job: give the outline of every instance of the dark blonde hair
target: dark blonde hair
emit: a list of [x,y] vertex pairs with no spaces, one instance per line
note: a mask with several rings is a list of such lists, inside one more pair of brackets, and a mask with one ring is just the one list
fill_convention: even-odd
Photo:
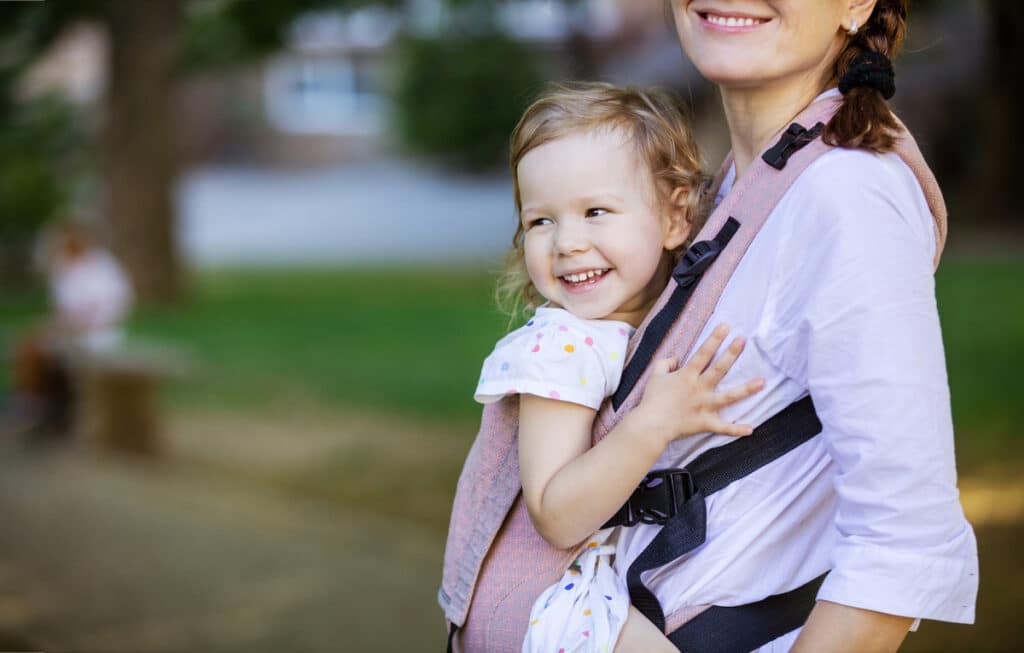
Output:
[[[823,140],[833,146],[865,149],[877,152],[887,152],[893,149],[899,125],[881,92],[874,88],[862,86],[851,89],[847,92],[839,109],[824,129]],[[905,34],[909,0],[878,0],[869,20],[856,34],[851,36],[836,60],[829,86],[833,86],[850,67],[856,56],[868,52],[879,53],[892,60],[900,50]]]
[[[545,144],[572,134],[600,129],[617,129],[622,131],[652,174],[659,204],[668,207],[676,190],[683,189],[672,208],[682,209],[691,225],[690,238],[673,255],[677,258],[700,229],[706,217],[706,197],[709,180],[702,168],[697,147],[690,129],[690,122],[678,99],[668,93],[655,89],[620,88],[606,83],[553,83],[527,108],[511,136],[510,159],[516,210],[521,211],[518,165],[528,152]],[[539,305],[543,299],[528,277],[524,254],[524,229],[520,221],[513,238],[513,247],[507,257],[497,290],[498,305],[512,317],[524,308],[531,309]]]

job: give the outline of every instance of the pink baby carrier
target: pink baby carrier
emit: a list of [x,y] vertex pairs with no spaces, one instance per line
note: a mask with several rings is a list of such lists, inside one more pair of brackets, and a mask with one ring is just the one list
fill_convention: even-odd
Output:
[[[439,601],[449,625],[449,649],[473,653],[502,653],[520,651],[532,605],[541,592],[558,580],[582,548],[559,550],[548,544],[534,529],[522,496],[517,455],[518,401],[513,397],[484,407],[482,423],[458,481],[446,547]],[[644,356],[684,358],[689,353],[742,256],[780,199],[808,165],[832,148],[816,137],[837,109],[840,98],[826,97],[813,103],[800,113],[776,145],[754,162],[710,216],[691,251],[721,235],[736,215],[740,227],[710,266],[659,344]],[[946,234],[946,210],[938,185],[910,134],[902,127],[894,150],[916,175],[935,220],[937,247],[934,261],[937,266]],[[630,366],[625,369],[619,393],[603,405],[594,422],[593,441],[596,445],[639,402],[649,372],[633,364],[635,379],[629,380]],[[671,281],[630,343],[628,357],[632,364],[643,347],[645,333],[679,287]],[[660,620],[651,619],[669,635],[707,611],[709,606],[692,606],[674,614],[662,615],[655,605]],[[820,577],[803,589],[805,609],[797,625],[802,624],[813,603]],[[728,157],[716,180],[719,185],[733,162]],[[785,595],[776,595],[756,605],[758,609]],[[633,604],[649,615],[633,595]]]

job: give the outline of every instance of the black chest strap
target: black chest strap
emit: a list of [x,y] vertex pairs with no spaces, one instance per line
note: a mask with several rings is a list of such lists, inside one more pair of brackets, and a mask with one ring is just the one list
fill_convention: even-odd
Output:
[[735,218],[730,217],[712,240],[694,243],[685,253],[675,268],[672,275],[677,285],[667,302],[649,323],[635,351],[623,371],[616,391],[612,398],[613,409],[617,410],[628,396],[644,372],[655,352],[681,313],[686,303],[696,288],[704,273],[725,247],[741,225]]
[[[640,522],[663,524],[662,529],[629,567],[626,578],[632,604],[660,629],[665,630],[665,616],[655,596],[642,582],[641,575],[645,572],[665,565],[691,552],[705,542],[707,517],[705,498],[782,456],[819,433],[822,427],[814,409],[812,400],[809,396],[795,402],[756,428],[753,434],[704,452],[682,469],[651,472],[626,504],[605,526],[628,525]],[[701,653],[702,649],[693,649],[694,653]]]

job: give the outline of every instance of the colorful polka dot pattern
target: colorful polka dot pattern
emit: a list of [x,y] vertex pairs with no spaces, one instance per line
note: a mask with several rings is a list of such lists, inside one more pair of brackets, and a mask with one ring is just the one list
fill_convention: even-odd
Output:
[[575,403],[597,409],[617,383],[622,370],[621,359],[627,345],[629,331],[618,323],[598,320],[582,320],[561,309],[543,308],[522,327],[503,338],[485,362],[475,395],[478,401],[485,403],[513,394],[527,393],[546,398]]
[[522,650],[526,653],[543,653],[572,651],[576,653],[609,653],[617,640],[628,615],[629,599],[624,581],[616,575],[611,565],[614,546],[608,539],[613,530],[608,529],[597,532],[567,571],[560,582],[548,588],[538,599],[531,610],[529,624]]

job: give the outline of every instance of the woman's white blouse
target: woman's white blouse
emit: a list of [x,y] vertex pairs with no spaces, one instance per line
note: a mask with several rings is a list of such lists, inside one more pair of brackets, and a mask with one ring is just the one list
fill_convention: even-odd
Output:
[[[766,378],[766,390],[723,411],[727,419],[758,424],[810,392],[824,428],[822,435],[708,498],[707,542],[688,556],[643,576],[668,614],[684,606],[745,604],[797,587],[831,569],[817,598],[901,616],[972,623],[979,575],[975,538],[958,501],[949,392],[933,283],[934,226],[925,199],[911,171],[896,155],[837,149],[824,154],[803,173],[779,203],[741,261],[698,342],[718,323],[728,323],[732,336],[746,335],[749,344],[721,386],[729,387],[755,377]],[[663,454],[658,466],[683,466],[701,452],[732,440],[728,436],[706,434],[676,441]],[[622,575],[660,528],[644,525],[621,530],[615,566]],[[761,650],[789,650],[794,632]]]
[[561,308],[540,306],[528,323],[503,337],[485,360],[474,398],[481,403],[489,403],[511,394],[530,394],[579,404],[597,410],[603,401],[614,392],[619,382],[628,341],[635,329],[627,323],[613,320],[582,319]]

